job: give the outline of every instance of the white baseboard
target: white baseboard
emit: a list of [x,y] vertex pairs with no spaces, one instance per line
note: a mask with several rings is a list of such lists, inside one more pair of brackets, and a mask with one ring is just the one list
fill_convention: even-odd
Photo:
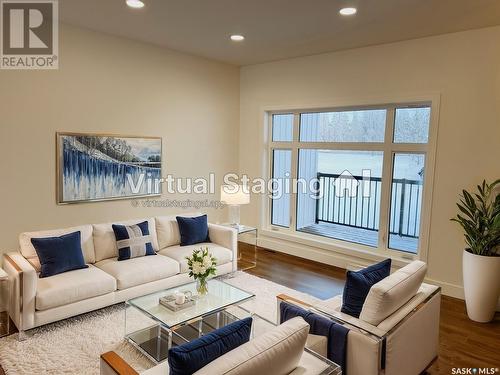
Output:
[[454,284],[437,280],[430,278],[424,278],[427,283],[436,285],[441,287],[442,291],[442,294],[448,296],[464,300],[464,294],[463,287],[459,285]]

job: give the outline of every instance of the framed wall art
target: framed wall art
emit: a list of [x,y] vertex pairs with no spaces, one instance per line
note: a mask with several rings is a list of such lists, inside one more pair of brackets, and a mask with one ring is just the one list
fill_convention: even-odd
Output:
[[57,200],[59,204],[132,198],[160,195],[162,191],[160,181],[162,174],[162,139],[158,137],[126,136],[102,134],[68,133],[58,132],[56,136],[57,172]]

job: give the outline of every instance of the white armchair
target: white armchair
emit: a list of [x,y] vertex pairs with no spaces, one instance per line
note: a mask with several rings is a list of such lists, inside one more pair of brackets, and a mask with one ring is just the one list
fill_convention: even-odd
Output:
[[[377,287],[379,292],[378,308],[373,306],[365,309],[365,305],[374,303],[373,296],[368,296],[359,319],[341,312],[342,296],[337,296],[313,306],[285,295],[278,296],[278,303],[287,302],[324,316],[349,328],[346,359],[348,375],[415,375],[425,371],[438,355],[438,344],[441,292],[440,287],[419,282],[415,289],[412,277],[422,272],[422,262],[417,261],[395,272],[384,280],[386,281]],[[381,321],[376,325],[363,319]],[[379,319],[375,319],[374,313],[379,313]],[[396,297],[401,302],[395,305]]]

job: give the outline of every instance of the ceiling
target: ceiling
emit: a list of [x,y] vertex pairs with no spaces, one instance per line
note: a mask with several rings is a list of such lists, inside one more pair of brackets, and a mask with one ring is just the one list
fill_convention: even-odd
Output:
[[[127,7],[124,0],[60,0],[60,17],[63,22],[158,45],[204,57],[237,65],[246,65],[282,59],[379,44],[496,25],[500,24],[500,0],[143,0],[146,6],[138,10]],[[346,6],[358,7],[358,14],[350,17],[339,16],[338,10]],[[231,34],[242,34],[247,38],[242,42],[233,42],[228,39]]]

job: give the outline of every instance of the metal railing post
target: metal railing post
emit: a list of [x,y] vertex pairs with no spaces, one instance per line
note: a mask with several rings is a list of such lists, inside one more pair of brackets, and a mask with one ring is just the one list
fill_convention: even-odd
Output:
[[322,195],[320,191],[321,186],[321,182],[320,177],[321,179],[321,173],[317,173],[317,182],[316,182],[318,185],[316,191],[316,204],[315,223],[318,224],[319,222],[319,206],[320,196],[323,201],[323,206],[324,204],[324,190]]
[[404,207],[406,191],[406,184],[407,180],[405,179],[401,179],[402,187],[401,192],[400,207],[399,226],[398,231],[398,235],[401,236],[403,235],[403,225],[404,211]]

